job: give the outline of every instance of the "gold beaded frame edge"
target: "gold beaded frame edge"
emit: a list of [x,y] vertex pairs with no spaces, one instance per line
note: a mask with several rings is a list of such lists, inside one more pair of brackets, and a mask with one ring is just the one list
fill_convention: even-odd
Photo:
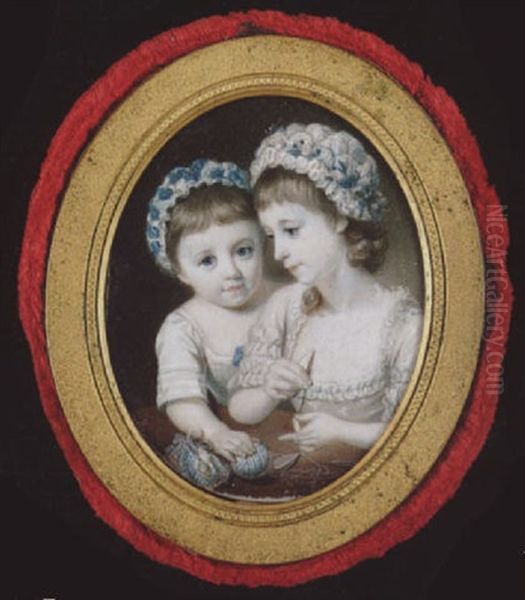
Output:
[[[278,36],[256,36],[220,43],[189,54],[158,71],[133,91],[108,117],[80,157],[64,195],[52,239],[46,282],[46,329],[49,355],[61,405],[74,437],[97,476],[124,507],[154,532],[193,552],[215,559],[244,564],[277,564],[308,558],[338,547],[370,529],[394,509],[419,485],[441,454],[461,416],[476,368],[483,318],[483,265],[477,224],[461,174],[442,136],[416,101],[393,80],[371,64],[348,53],[317,42]],[[314,494],[298,500],[269,505],[224,500],[190,486],[164,465],[138,433],[125,407],[113,374],[106,342],[104,296],[111,244],[122,210],[141,173],[163,145],[190,121],[214,107],[237,99],[265,95],[296,97],[319,105],[345,119],[376,147],[400,183],[416,224],[424,267],[425,299],[424,331],[416,367],[399,409],[380,440],[348,474]]]

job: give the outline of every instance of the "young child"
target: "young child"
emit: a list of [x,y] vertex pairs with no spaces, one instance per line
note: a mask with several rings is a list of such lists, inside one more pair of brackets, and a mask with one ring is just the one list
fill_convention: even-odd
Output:
[[262,421],[282,402],[290,400],[295,410],[294,432],[281,438],[295,441],[303,453],[317,450],[331,443],[367,449],[376,441],[393,415],[411,376],[419,345],[422,319],[421,310],[405,288],[388,289],[381,285],[373,274],[382,261],[387,246],[382,220],[386,200],[380,192],[376,163],[358,140],[348,133],[318,124],[292,124],[265,138],[257,151],[251,170],[255,203],[263,230],[273,239],[275,256],[298,282],[277,291],[268,302],[259,320],[250,333],[243,362],[237,377],[238,388],[229,403],[230,414],[239,422],[252,424]]
[[[166,272],[192,288],[194,297],[167,315],[157,335],[156,348],[158,362],[157,405],[180,431],[193,439],[202,441],[215,453],[230,461],[254,453],[254,442],[245,432],[231,430],[215,416],[208,402],[208,391],[223,406],[227,401],[227,384],[238,368],[248,330],[253,323],[267,295],[267,287],[263,279],[263,236],[249,193],[248,175],[233,163],[219,163],[209,160],[198,160],[188,167],[177,167],[168,174],[150,202],[146,232],[148,245],[158,265]],[[198,482],[191,473],[181,473]]]

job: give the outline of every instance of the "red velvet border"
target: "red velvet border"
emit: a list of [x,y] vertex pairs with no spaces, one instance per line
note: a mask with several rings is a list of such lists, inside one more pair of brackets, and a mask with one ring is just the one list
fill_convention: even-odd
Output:
[[[413,536],[456,491],[469,467],[480,451],[493,421],[498,397],[497,384],[510,322],[512,289],[503,258],[509,241],[505,218],[495,221],[493,214],[502,211],[496,192],[487,182],[487,175],[475,140],[457,106],[443,89],[432,84],[419,66],[409,61],[394,48],[372,34],[355,29],[336,20],[303,15],[291,16],[271,11],[250,11],[221,17],[210,17],[164,33],[144,43],[115,64],[76,102],[53,138],[31,198],[19,268],[19,306],[21,320],[31,348],[36,376],[45,413],[86,498],[99,516],[137,549],[156,561],[180,568],[198,577],[215,583],[228,584],[290,586],[344,570],[367,558],[380,557],[396,544]],[[450,146],[470,193],[479,224],[485,255],[495,274],[490,281],[491,300],[486,317],[497,315],[497,327],[487,328],[472,394],[462,420],[439,462],[409,499],[374,528],[342,547],[311,559],[273,567],[240,565],[214,561],[190,553],[150,531],[121,506],[95,475],[72,436],[58,399],[47,355],[44,322],[44,280],[52,226],[69,173],[90,134],[117,102],[125,97],[136,84],[161,66],[198,48],[241,35],[251,35],[258,31],[312,39],[344,49],[372,62],[403,85],[432,117]],[[504,239],[504,247],[492,247],[494,228],[497,223],[499,239]]]

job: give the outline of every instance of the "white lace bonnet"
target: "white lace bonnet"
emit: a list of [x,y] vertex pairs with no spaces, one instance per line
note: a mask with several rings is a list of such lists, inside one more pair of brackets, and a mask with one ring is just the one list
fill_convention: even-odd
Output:
[[386,200],[379,188],[379,178],[375,161],[366,151],[360,141],[345,131],[336,131],[328,126],[316,123],[306,125],[294,123],[277,130],[263,140],[257,150],[250,168],[252,188],[264,171],[270,168],[279,167],[306,175],[336,206],[340,214],[357,220],[379,222],[383,217]]

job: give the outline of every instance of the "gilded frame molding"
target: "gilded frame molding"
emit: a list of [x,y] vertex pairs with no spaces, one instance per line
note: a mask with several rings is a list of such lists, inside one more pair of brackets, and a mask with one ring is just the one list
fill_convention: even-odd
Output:
[[[313,557],[348,542],[374,526],[408,497],[435,464],[459,422],[476,369],[483,319],[483,263],[477,224],[461,174],[443,137],[411,95],[373,65],[346,52],[316,42],[277,36],[255,36],[220,43],[194,52],[164,67],[140,85],[109,115],[78,160],[67,186],[53,234],[46,281],[46,329],[50,361],[61,405],[75,439],[97,476],[127,510],[154,532],[199,555],[234,563],[272,565]],[[346,120],[371,142],[393,171],[405,195],[417,228],[424,265],[425,297],[424,334],[414,374],[396,416],[375,446],[348,474],[314,494],[298,500],[271,505],[226,501],[192,487],[167,468],[141,437],[128,414],[112,372],[106,338],[104,297],[111,243],[125,203],[144,169],[163,145],[185,125],[212,108],[237,99],[265,95],[291,96],[318,104]]]

